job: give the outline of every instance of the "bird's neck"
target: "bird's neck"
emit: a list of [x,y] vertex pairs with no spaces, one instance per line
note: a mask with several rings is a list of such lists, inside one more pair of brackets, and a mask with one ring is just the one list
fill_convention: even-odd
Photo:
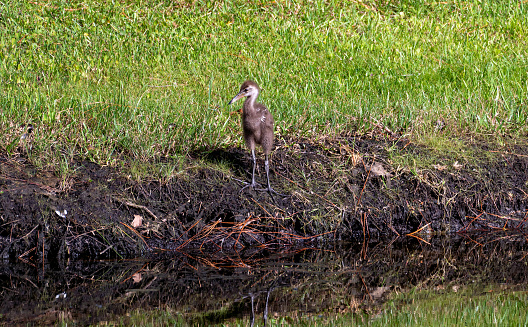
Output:
[[246,97],[244,104],[244,109],[247,113],[249,111],[254,112],[255,110],[255,104],[257,96],[256,95],[254,96],[250,96]]

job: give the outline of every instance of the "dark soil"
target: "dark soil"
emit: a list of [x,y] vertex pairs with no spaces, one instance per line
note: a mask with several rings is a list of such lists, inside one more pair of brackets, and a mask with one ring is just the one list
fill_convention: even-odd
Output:
[[[428,149],[400,140],[359,137],[345,137],[316,143],[300,139],[277,140],[271,163],[271,183],[281,195],[245,189],[239,180],[249,181],[251,162],[249,153],[243,148],[207,149],[190,154],[187,159],[187,170],[168,181],[144,179],[139,182],[127,176],[126,172],[80,160],[69,164],[75,169],[73,177],[64,178],[53,172],[36,170],[22,153],[16,156],[0,155],[0,254],[3,259],[12,260],[17,258],[35,263],[44,259],[60,262],[67,258],[116,258],[133,257],[166,250],[203,249],[238,251],[252,244],[273,249],[338,240],[376,242],[383,238],[416,232],[414,236],[425,239],[432,233],[468,232],[478,230],[509,229],[526,230],[528,163],[528,148],[520,146],[491,151],[484,145],[474,144],[474,152],[482,158],[453,165],[454,159],[439,157],[438,167],[416,170],[392,166],[391,153],[420,157],[429,157]],[[257,179],[261,184],[265,181],[263,163],[260,158]],[[141,226],[133,227],[133,219],[139,216],[143,219]]]

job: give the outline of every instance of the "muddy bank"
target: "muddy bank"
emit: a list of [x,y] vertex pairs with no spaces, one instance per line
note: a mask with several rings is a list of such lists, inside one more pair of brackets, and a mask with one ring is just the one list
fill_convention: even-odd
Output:
[[[275,195],[247,189],[241,192],[242,182],[250,179],[251,159],[246,150],[237,148],[205,150],[189,154],[180,173],[166,182],[145,178],[140,182],[129,177],[126,172],[81,160],[70,163],[74,173],[66,179],[54,173],[34,169],[23,152],[13,156],[0,155],[0,254],[3,259],[20,259],[35,263],[43,259],[60,261],[66,258],[123,258],[163,251],[196,248],[213,250],[240,251],[249,245],[257,245],[271,250],[336,240],[375,242],[382,238],[419,232],[413,235],[425,239],[432,233],[484,230],[500,228],[525,230],[526,225],[528,166],[528,147],[519,146],[490,150],[486,145],[474,144],[474,152],[478,158],[471,162],[459,162],[449,157],[438,156],[438,162],[431,167],[418,170],[394,163],[394,152],[400,157],[427,157],[429,150],[400,139],[376,139],[365,137],[343,137],[314,143],[299,139],[278,139],[272,159],[271,181],[275,189],[285,195]],[[265,176],[263,162],[259,159],[257,180],[264,184]]]

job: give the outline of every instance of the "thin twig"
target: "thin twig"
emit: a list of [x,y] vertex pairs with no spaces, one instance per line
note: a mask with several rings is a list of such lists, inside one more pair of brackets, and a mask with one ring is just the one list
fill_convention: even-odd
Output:
[[141,209],[145,211],[155,219],[158,220],[157,216],[153,213],[146,207],[142,205],[135,204],[126,200],[115,197],[114,198],[114,199],[126,205],[134,208]]

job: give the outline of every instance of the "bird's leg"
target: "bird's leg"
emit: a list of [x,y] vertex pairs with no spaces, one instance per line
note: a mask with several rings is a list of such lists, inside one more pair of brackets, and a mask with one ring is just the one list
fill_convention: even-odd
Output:
[[280,196],[285,196],[285,194],[282,194],[275,191],[271,186],[269,176],[269,157],[266,153],[265,158],[265,167],[267,182],[267,187],[266,189],[262,189],[256,188],[257,184],[255,180],[256,158],[254,149],[251,150],[253,160],[252,179],[252,180],[251,184],[247,183],[240,191],[241,192],[248,187],[250,187],[255,190],[269,192],[270,195],[274,201],[273,194],[274,193]]
[[273,290],[276,287],[272,286],[267,292],[267,295],[265,305],[265,310],[263,316],[264,323],[264,327],[268,326],[267,325],[268,319],[268,306],[270,294]]
[[255,188],[256,184],[255,181],[255,177],[256,161],[255,150],[253,149],[251,150],[253,161],[252,178],[251,187],[254,188]]
[[265,168],[267,180],[267,185],[268,189],[267,189],[268,191],[272,191],[271,184],[270,186],[269,173],[269,159],[267,153],[265,156]]
[[245,188],[250,187],[254,189],[255,189],[257,185],[255,181],[255,177],[256,161],[255,150],[253,149],[251,150],[253,162],[252,175],[252,180],[251,184],[248,184],[243,187],[240,191],[241,193]]
[[266,191],[270,193],[270,195],[272,198],[273,200],[273,196],[272,194],[274,193],[281,196],[285,196],[286,195],[276,192],[271,186],[269,176],[269,157],[266,153],[265,158],[265,168],[267,180],[267,189],[258,189],[261,191]]

